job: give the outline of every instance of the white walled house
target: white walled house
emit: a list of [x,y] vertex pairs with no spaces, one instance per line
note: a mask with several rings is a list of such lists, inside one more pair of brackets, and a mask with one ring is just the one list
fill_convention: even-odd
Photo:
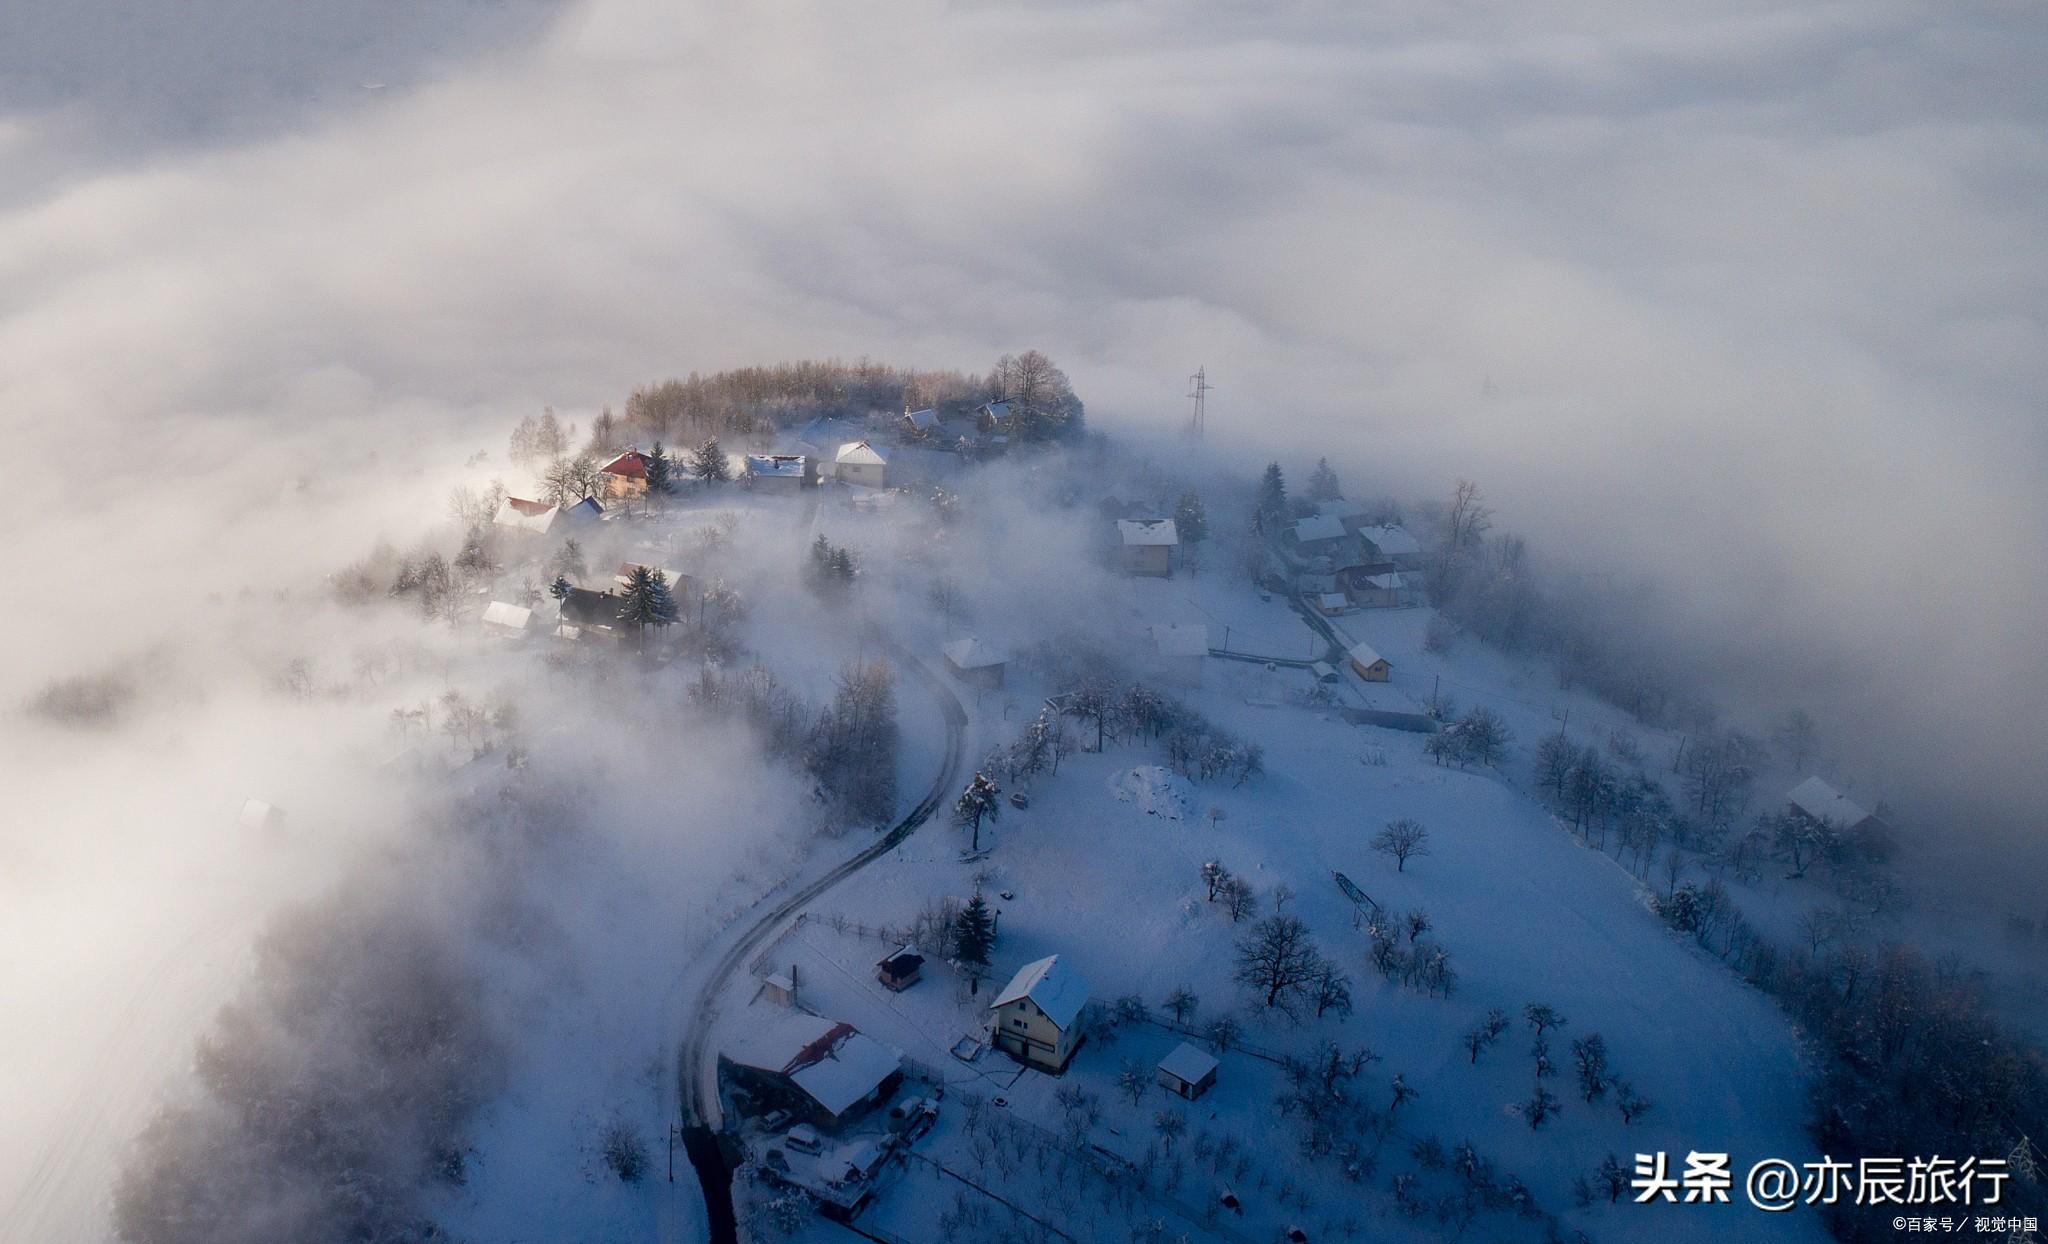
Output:
[[888,459],[884,452],[866,440],[842,444],[835,455],[835,477],[850,485],[879,488],[886,487]]
[[1080,1041],[1078,1019],[1089,997],[1085,982],[1054,955],[1023,966],[991,1004],[994,1020],[993,1041],[996,1047],[1024,1064],[1057,1074],[1064,1071]]

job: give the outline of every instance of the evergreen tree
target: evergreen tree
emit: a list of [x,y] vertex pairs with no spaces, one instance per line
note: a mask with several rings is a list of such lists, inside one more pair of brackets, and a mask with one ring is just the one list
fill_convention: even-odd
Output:
[[666,627],[677,620],[678,611],[664,572],[637,565],[628,582],[620,610],[620,620],[635,627],[643,641],[647,626]]
[[[977,890],[961,912],[955,930],[955,942],[958,959],[971,967],[986,969],[989,965],[995,937],[993,918],[982,896]],[[970,971],[970,994],[978,993],[980,973]]]
[[565,602],[572,592],[572,586],[566,576],[558,574],[550,584],[548,590],[549,594],[558,602]]
[[1342,494],[1338,479],[1326,458],[1318,458],[1307,485],[1308,499],[1319,502],[1340,499]]
[[691,461],[691,471],[699,479],[707,483],[725,482],[729,477],[725,455],[714,436],[706,441],[693,453]]
[[1288,496],[1283,474],[1278,462],[1272,462],[1265,469],[1258,488],[1254,511],[1254,530],[1264,533],[1276,532],[1284,525],[1288,509]]
[[674,463],[664,449],[661,441],[657,439],[646,458],[646,477],[647,491],[650,498],[659,499],[672,493],[674,484]]
[[1198,493],[1190,490],[1183,493],[1179,499],[1175,513],[1175,523],[1178,535],[1183,544],[1190,545],[1198,544],[1207,538],[1208,526],[1204,505]]

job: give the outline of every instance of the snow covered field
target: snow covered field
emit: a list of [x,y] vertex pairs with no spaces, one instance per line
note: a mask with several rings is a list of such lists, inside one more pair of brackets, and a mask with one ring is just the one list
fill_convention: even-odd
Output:
[[[1324,1040],[1381,1054],[1361,1076],[1361,1096],[1384,1107],[1393,1075],[1418,1092],[1377,1152],[1377,1174],[1352,1184],[1332,1160],[1296,1161],[1289,1122],[1272,1117],[1281,1070],[1253,1055],[1227,1052],[1217,1090],[1186,1106],[1154,1089],[1132,1106],[1114,1084],[1126,1058],[1149,1067],[1181,1037],[1145,1024],[1083,1047],[1065,1081],[1098,1095],[1101,1114],[1088,1139],[1122,1158],[1144,1164],[1159,1110],[1182,1113],[1190,1124],[1175,1154],[1153,1158],[1157,1196],[1123,1203],[1107,1224],[1081,1173],[1046,1180],[1032,1155],[980,1156],[955,1103],[925,1153],[1080,1238],[1122,1238],[1149,1214],[1176,1217],[1175,1199],[1203,1212],[1220,1177],[1245,1200],[1245,1217],[1216,1229],[1264,1240],[1293,1220],[1312,1220],[1311,1239],[1354,1230],[1366,1238],[1441,1238],[1442,1224],[1403,1217],[1386,1190],[1393,1174],[1415,1170],[1415,1141],[1470,1142],[1500,1169],[1523,1178],[1541,1207],[1601,1238],[1633,1238],[1645,1221],[1611,1208],[1575,1209],[1570,1186],[1612,1151],[1627,1165],[1636,1150],[1727,1151],[1744,1160],[1809,1157],[1803,1070],[1796,1038],[1773,1004],[1663,926],[1633,876],[1561,830],[1543,809],[1494,774],[1435,766],[1415,735],[1356,727],[1312,708],[1247,706],[1245,682],[1285,676],[1209,661],[1210,689],[1187,697],[1213,719],[1266,745],[1267,774],[1242,788],[1206,784],[1191,791],[1198,811],[1182,820],[1153,814],[1160,786],[1142,775],[1151,758],[1140,745],[1067,758],[1056,776],[1031,782],[1029,810],[1008,809],[982,840],[999,844],[985,862],[961,864],[959,833],[934,825],[834,894],[763,959],[798,974],[804,1006],[851,1022],[939,1072],[961,1093],[1007,1100],[986,1115],[1055,1137],[1064,1127],[1053,1079],[992,1054],[964,1066],[948,1051],[981,1024],[987,997],[1017,965],[1053,953],[1080,970],[1098,1002],[1136,994],[1154,1010],[1179,986],[1201,998],[1197,1027],[1228,1011],[1245,1023],[1244,1043],[1277,1054],[1308,1054]],[[1353,1015],[1296,1021],[1260,1009],[1230,981],[1235,925],[1204,894],[1200,866],[1215,858],[1267,896],[1291,888],[1284,910],[1302,918],[1356,981]],[[905,994],[876,984],[871,966],[891,945],[859,926],[902,928],[935,896],[966,898],[978,874],[1001,916],[992,986],[973,1002],[942,965]],[[1341,870],[1392,913],[1425,908],[1459,975],[1452,997],[1428,997],[1377,976],[1354,907],[1330,878]],[[1765,1216],[1741,1206],[1662,1213],[1653,1229],[1671,1239],[1820,1238],[1810,1216]],[[1589,1106],[1571,1090],[1569,1040],[1599,1032],[1617,1069],[1655,1108],[1627,1127],[1608,1096]],[[1519,1114],[1534,1081],[1521,1009],[1548,1002],[1570,1021],[1553,1039],[1562,1115],[1536,1131]],[[922,1182],[885,1192],[874,1221],[910,1239],[940,1238],[937,1218],[968,1185]],[[1366,844],[1383,823],[1404,816],[1426,824],[1431,850],[1400,873]],[[976,726],[985,746],[1004,738],[1043,687],[1013,679],[994,704],[984,699]],[[1243,1176],[1204,1168],[1189,1146],[1202,1133],[1239,1136],[1252,1161]],[[1511,1032],[1472,1067],[1458,1035],[1495,1005],[1516,1017]],[[1407,664],[1403,633],[1420,634],[1421,610],[1369,617],[1372,640]],[[1304,626],[1278,603],[1236,608],[1275,643]],[[1138,596],[1249,590],[1179,579],[1129,587]],[[1177,1156],[1184,1166],[1172,1195],[1162,1185]]]

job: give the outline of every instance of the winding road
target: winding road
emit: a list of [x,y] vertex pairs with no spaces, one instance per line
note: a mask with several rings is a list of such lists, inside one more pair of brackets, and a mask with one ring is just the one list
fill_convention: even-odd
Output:
[[929,690],[944,716],[946,739],[942,762],[929,790],[897,823],[871,845],[724,934],[728,943],[694,996],[686,1014],[676,1067],[683,1144],[704,1191],[711,1244],[738,1244],[731,1194],[731,1171],[716,1139],[723,1122],[716,1081],[716,1059],[709,1042],[719,996],[756,950],[781,931],[801,909],[894,849],[940,810],[961,781],[967,712],[952,688],[911,653],[870,627],[870,634],[900,670],[909,674]]

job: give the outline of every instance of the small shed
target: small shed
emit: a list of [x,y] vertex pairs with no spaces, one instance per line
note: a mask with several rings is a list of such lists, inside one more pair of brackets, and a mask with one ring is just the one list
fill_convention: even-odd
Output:
[[970,685],[985,689],[997,689],[1003,687],[1008,654],[1000,649],[969,636],[943,645],[942,652],[950,670],[956,678]]
[[901,418],[901,424],[906,436],[919,437],[931,434],[938,430],[940,423],[936,410],[931,407],[917,410],[906,409]]
[[1350,666],[1360,677],[1371,682],[1386,682],[1390,680],[1391,664],[1367,643],[1360,642],[1347,653]]
[[1172,519],[1125,520],[1116,522],[1119,540],[1119,567],[1126,575],[1169,578],[1172,573],[1174,552],[1180,542],[1176,524]]
[[1215,1057],[1185,1040],[1158,1062],[1156,1070],[1157,1083],[1163,1088],[1188,1100],[1194,1100],[1202,1096],[1216,1081],[1219,1063]]
[[1314,599],[1315,609],[1326,616],[1333,616],[1349,612],[1352,607],[1352,602],[1348,596],[1340,592],[1319,593]]
[[1327,684],[1339,682],[1339,674],[1336,668],[1325,662],[1317,661],[1310,664],[1310,671],[1315,681],[1320,684]]
[[786,1006],[795,1006],[797,989],[793,974],[773,973],[763,978],[759,992],[757,996],[777,1005]]
[[924,956],[910,945],[904,945],[878,961],[875,966],[876,978],[886,987],[894,992],[900,992],[917,983],[921,978],[921,969],[924,962]]

